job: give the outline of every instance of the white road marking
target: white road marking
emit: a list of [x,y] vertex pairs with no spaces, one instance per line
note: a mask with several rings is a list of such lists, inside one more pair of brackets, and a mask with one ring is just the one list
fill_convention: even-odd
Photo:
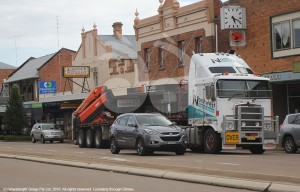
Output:
[[107,160],[118,161],[129,161],[127,159],[119,158],[103,157],[101,159]]
[[56,152],[56,150],[48,150],[46,151],[52,152]]
[[152,159],[165,160],[173,160],[175,159],[167,158],[155,157]]
[[225,165],[238,166],[241,164],[228,163],[216,162],[218,164]]

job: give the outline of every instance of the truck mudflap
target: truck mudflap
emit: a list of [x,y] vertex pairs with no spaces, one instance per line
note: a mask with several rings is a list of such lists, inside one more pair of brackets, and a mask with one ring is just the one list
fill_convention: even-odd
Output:
[[[259,112],[243,112],[243,106],[240,106],[238,110],[238,115],[227,115],[223,116],[222,131],[221,135],[222,137],[222,149],[234,149],[238,146],[262,145],[263,149],[275,149],[277,144],[279,144],[279,117],[263,116],[263,108],[260,108]],[[256,118],[251,118],[251,114],[257,117],[259,116],[263,118],[260,119]]]

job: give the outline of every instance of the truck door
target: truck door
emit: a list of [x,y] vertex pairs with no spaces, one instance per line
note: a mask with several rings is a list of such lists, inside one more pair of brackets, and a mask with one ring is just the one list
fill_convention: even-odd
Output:
[[127,130],[125,130],[126,134],[125,137],[126,137],[125,139],[129,145],[129,147],[134,148],[135,148],[135,143],[137,136],[137,128],[136,126],[137,124],[133,116],[129,116],[127,123],[127,125],[125,129]]

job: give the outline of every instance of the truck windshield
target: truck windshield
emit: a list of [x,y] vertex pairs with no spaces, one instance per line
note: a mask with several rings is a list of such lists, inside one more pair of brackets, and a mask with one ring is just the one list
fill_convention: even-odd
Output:
[[253,98],[251,99],[260,98],[264,98],[266,99],[271,97],[271,91],[270,86],[268,81],[242,80],[219,80],[217,83],[217,91],[218,97],[223,98]]

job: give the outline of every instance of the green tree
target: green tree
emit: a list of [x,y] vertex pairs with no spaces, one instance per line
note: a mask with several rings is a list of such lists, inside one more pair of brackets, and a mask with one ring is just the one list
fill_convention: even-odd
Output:
[[18,88],[16,85],[14,85],[11,90],[10,99],[9,97],[8,103],[6,106],[6,112],[4,116],[4,122],[6,129],[10,131],[10,134],[15,133],[21,133],[23,128],[26,126],[26,119],[24,113],[23,105],[23,101]]

